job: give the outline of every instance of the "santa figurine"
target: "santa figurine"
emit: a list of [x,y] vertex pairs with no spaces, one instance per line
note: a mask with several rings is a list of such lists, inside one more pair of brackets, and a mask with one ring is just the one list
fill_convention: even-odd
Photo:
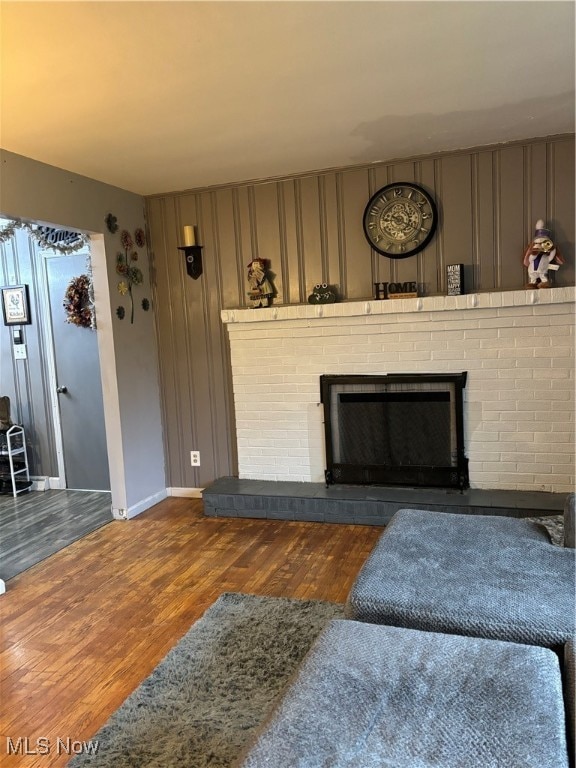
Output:
[[548,270],[556,271],[564,261],[553,241],[550,230],[546,229],[543,220],[539,219],[536,223],[534,238],[525,250],[523,262],[528,270],[528,282],[525,287],[526,289],[548,288],[552,287],[548,279]]
[[248,265],[248,281],[250,288],[248,295],[253,308],[264,307],[268,307],[274,294],[274,289],[267,276],[266,260],[256,257]]

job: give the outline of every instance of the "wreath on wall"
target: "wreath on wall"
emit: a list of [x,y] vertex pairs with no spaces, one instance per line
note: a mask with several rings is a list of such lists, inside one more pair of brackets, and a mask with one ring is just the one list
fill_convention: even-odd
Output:
[[96,326],[92,290],[92,282],[89,275],[83,274],[71,280],[66,291],[63,305],[66,312],[66,322],[76,325],[80,327],[95,329]]

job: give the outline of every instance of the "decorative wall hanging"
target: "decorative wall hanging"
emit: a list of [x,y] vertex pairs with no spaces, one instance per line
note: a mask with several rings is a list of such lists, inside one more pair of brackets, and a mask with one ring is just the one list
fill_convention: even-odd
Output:
[[26,324],[30,324],[31,322],[28,287],[27,285],[15,285],[13,286],[5,286],[0,289],[2,297],[2,306],[4,321],[4,325],[8,326]]
[[363,225],[365,236],[373,249],[389,258],[400,259],[414,255],[426,247],[432,238],[437,226],[438,215],[434,200],[424,189],[414,183],[394,183],[381,188],[370,198],[363,215]]
[[117,307],[116,312],[117,317],[121,320],[124,319],[125,315],[125,308],[121,305]]
[[196,237],[195,226],[188,225],[183,227],[183,239],[184,245],[177,248],[184,253],[187,274],[194,279],[198,279],[201,275],[203,270],[202,263],[202,246],[196,244]]
[[18,220],[11,220],[7,225],[0,229],[0,242],[5,242],[14,236],[16,229],[24,229],[28,231],[29,235],[35,239],[42,248],[54,250],[64,254],[68,254],[76,252],[83,248],[89,243],[90,239],[88,235],[74,231],[54,228],[32,224]]
[[269,306],[274,295],[274,289],[267,276],[267,269],[266,260],[257,257],[248,264],[248,281],[250,288],[248,295],[253,308],[265,307]]
[[459,295],[464,294],[464,264],[455,264],[453,265],[447,265],[446,269],[447,275],[447,295]]
[[552,239],[551,231],[545,227],[543,219],[539,219],[536,223],[534,239],[527,247],[524,254],[523,263],[528,271],[528,283],[524,286],[528,289],[548,288],[552,287],[548,274],[548,270],[557,271],[564,260]]
[[416,298],[418,297],[418,284],[414,281],[406,281],[404,282],[382,282],[374,283],[374,298],[378,300]]
[[105,221],[108,231],[113,234],[117,233],[118,228],[117,217],[112,214],[113,213],[108,213],[105,219]]
[[73,231],[42,226],[38,226],[30,231],[41,247],[56,250],[61,253],[68,254],[76,252],[84,247],[89,243],[89,239],[86,235]]
[[73,324],[79,327],[96,329],[93,295],[93,290],[91,277],[87,274],[83,274],[71,280],[66,291],[63,304],[66,314],[66,322]]
[[336,302],[336,294],[328,284],[323,283],[321,284],[316,284],[313,289],[311,294],[308,297],[308,303],[313,304],[327,304]]
[[[135,263],[138,259],[138,253],[134,249],[135,245],[131,235],[127,230],[122,230],[120,237],[124,253],[117,253],[117,259],[116,270],[118,274],[122,275],[123,280],[118,283],[118,290],[121,295],[128,295],[131,303],[130,321],[133,325],[134,319],[134,303],[132,291],[133,286],[143,283],[143,273]],[[134,239],[140,240],[140,237]]]
[[141,303],[142,309],[147,312],[150,308],[150,301],[146,298],[144,298]]

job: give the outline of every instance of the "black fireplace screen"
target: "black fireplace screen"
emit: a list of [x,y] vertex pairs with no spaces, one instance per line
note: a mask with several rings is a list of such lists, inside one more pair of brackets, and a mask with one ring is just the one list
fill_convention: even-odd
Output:
[[377,376],[321,376],[321,394],[324,407],[327,463],[326,477],[327,483],[406,485],[468,488],[468,474],[463,442],[462,391],[466,381],[466,373],[458,374],[396,374]]

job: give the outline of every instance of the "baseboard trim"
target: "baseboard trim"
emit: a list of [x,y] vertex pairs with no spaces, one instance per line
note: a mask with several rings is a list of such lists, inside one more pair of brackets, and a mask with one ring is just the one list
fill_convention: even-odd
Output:
[[46,476],[31,476],[30,479],[32,484],[30,488],[31,491],[39,492],[43,492],[49,489],[49,478]]
[[167,492],[168,496],[188,498],[202,498],[202,494],[205,488],[190,488],[176,487],[174,488],[167,488]]
[[167,489],[162,489],[162,490],[145,498],[136,504],[126,509],[122,508],[116,508],[112,507],[112,514],[115,520],[128,520],[132,519],[156,504],[167,498]]

